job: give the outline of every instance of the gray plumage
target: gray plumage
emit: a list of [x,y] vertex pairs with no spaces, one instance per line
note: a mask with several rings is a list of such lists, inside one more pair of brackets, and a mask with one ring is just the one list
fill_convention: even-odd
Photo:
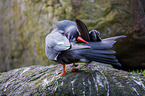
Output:
[[87,61],[95,61],[109,64],[114,65],[121,66],[121,65],[113,54],[116,52],[112,50],[109,49],[113,47],[113,45],[116,41],[117,40],[125,37],[124,35],[120,36],[117,36],[104,39],[100,40],[102,39],[97,35],[99,35],[98,32],[93,30],[94,31],[90,32],[90,38],[92,37],[94,39],[89,39],[92,41],[89,41],[89,44],[80,42],[77,41],[76,38],[81,35],[77,28],[77,26],[75,22],[67,20],[62,20],[64,21],[60,21],[56,22],[56,24],[57,28],[55,29],[49,34],[48,35],[45,40],[45,51],[48,58],[57,62],[64,64],[68,64],[79,61],[80,59],[84,59]]

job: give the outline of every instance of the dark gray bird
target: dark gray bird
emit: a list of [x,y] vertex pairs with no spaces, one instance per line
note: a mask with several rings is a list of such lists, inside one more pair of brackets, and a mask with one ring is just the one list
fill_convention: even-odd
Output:
[[[65,70],[65,64],[68,64],[73,63],[73,66],[75,66],[75,62],[77,62],[81,60],[86,62],[91,61],[95,61],[99,62],[113,65],[122,67],[121,66],[121,65],[113,54],[116,52],[114,51],[109,49],[113,47],[113,45],[116,41],[117,40],[125,37],[127,37],[123,35],[121,36],[117,36],[104,39],[101,40],[100,36],[99,38],[100,33],[98,31],[94,30],[93,30],[89,32],[87,28],[83,22],[78,19],[75,19],[76,23],[72,21],[66,20],[56,22],[56,29],[55,29],[49,34],[47,36],[45,40],[45,50],[46,54],[49,59],[60,63],[63,64],[63,73],[60,75],[64,75],[66,73]],[[72,71],[78,70],[74,68],[73,67]]]

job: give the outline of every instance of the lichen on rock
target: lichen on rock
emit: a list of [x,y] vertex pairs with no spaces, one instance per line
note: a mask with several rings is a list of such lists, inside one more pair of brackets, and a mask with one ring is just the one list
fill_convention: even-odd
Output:
[[44,66],[36,66],[26,67],[18,69],[12,70],[8,72],[1,73],[0,78],[0,95],[20,95],[24,96],[28,95],[32,95],[63,96],[99,96],[101,95],[106,96],[110,96],[130,95],[134,96],[141,95],[145,94],[145,77],[138,74],[134,74],[130,72],[127,72],[113,68],[109,65],[93,62],[94,63],[86,64],[78,64],[78,66],[79,70],[75,72],[70,72],[68,71],[72,69],[71,65],[67,65],[66,68],[67,74],[62,76],[58,75],[61,74],[62,69],[62,65],[60,64],[56,65]]

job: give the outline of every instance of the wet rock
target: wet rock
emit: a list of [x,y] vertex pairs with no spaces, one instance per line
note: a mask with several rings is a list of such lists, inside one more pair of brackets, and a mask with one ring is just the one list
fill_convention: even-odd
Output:
[[68,71],[72,69],[71,65],[67,65],[66,68],[67,74],[62,76],[58,75],[61,74],[62,70],[62,65],[40,66],[36,66],[26,67],[9,71],[10,72],[1,73],[0,76],[0,95],[10,95],[14,96],[17,95],[22,96],[26,96],[33,95],[31,96],[41,95],[46,96],[44,95],[51,96],[101,96],[114,96],[127,95],[136,96],[138,95],[143,96],[145,93],[145,77],[142,76],[138,74],[133,74],[133,73],[115,69],[110,66],[112,65],[108,65],[95,62],[90,63],[92,64],[79,64],[78,66],[79,70],[76,72],[71,72],[71,73]]

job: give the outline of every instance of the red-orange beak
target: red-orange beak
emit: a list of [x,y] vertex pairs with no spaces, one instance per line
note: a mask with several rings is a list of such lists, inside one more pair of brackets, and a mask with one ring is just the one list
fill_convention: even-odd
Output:
[[80,35],[77,39],[79,41],[80,41],[84,42],[88,44],[88,42],[84,40]]

